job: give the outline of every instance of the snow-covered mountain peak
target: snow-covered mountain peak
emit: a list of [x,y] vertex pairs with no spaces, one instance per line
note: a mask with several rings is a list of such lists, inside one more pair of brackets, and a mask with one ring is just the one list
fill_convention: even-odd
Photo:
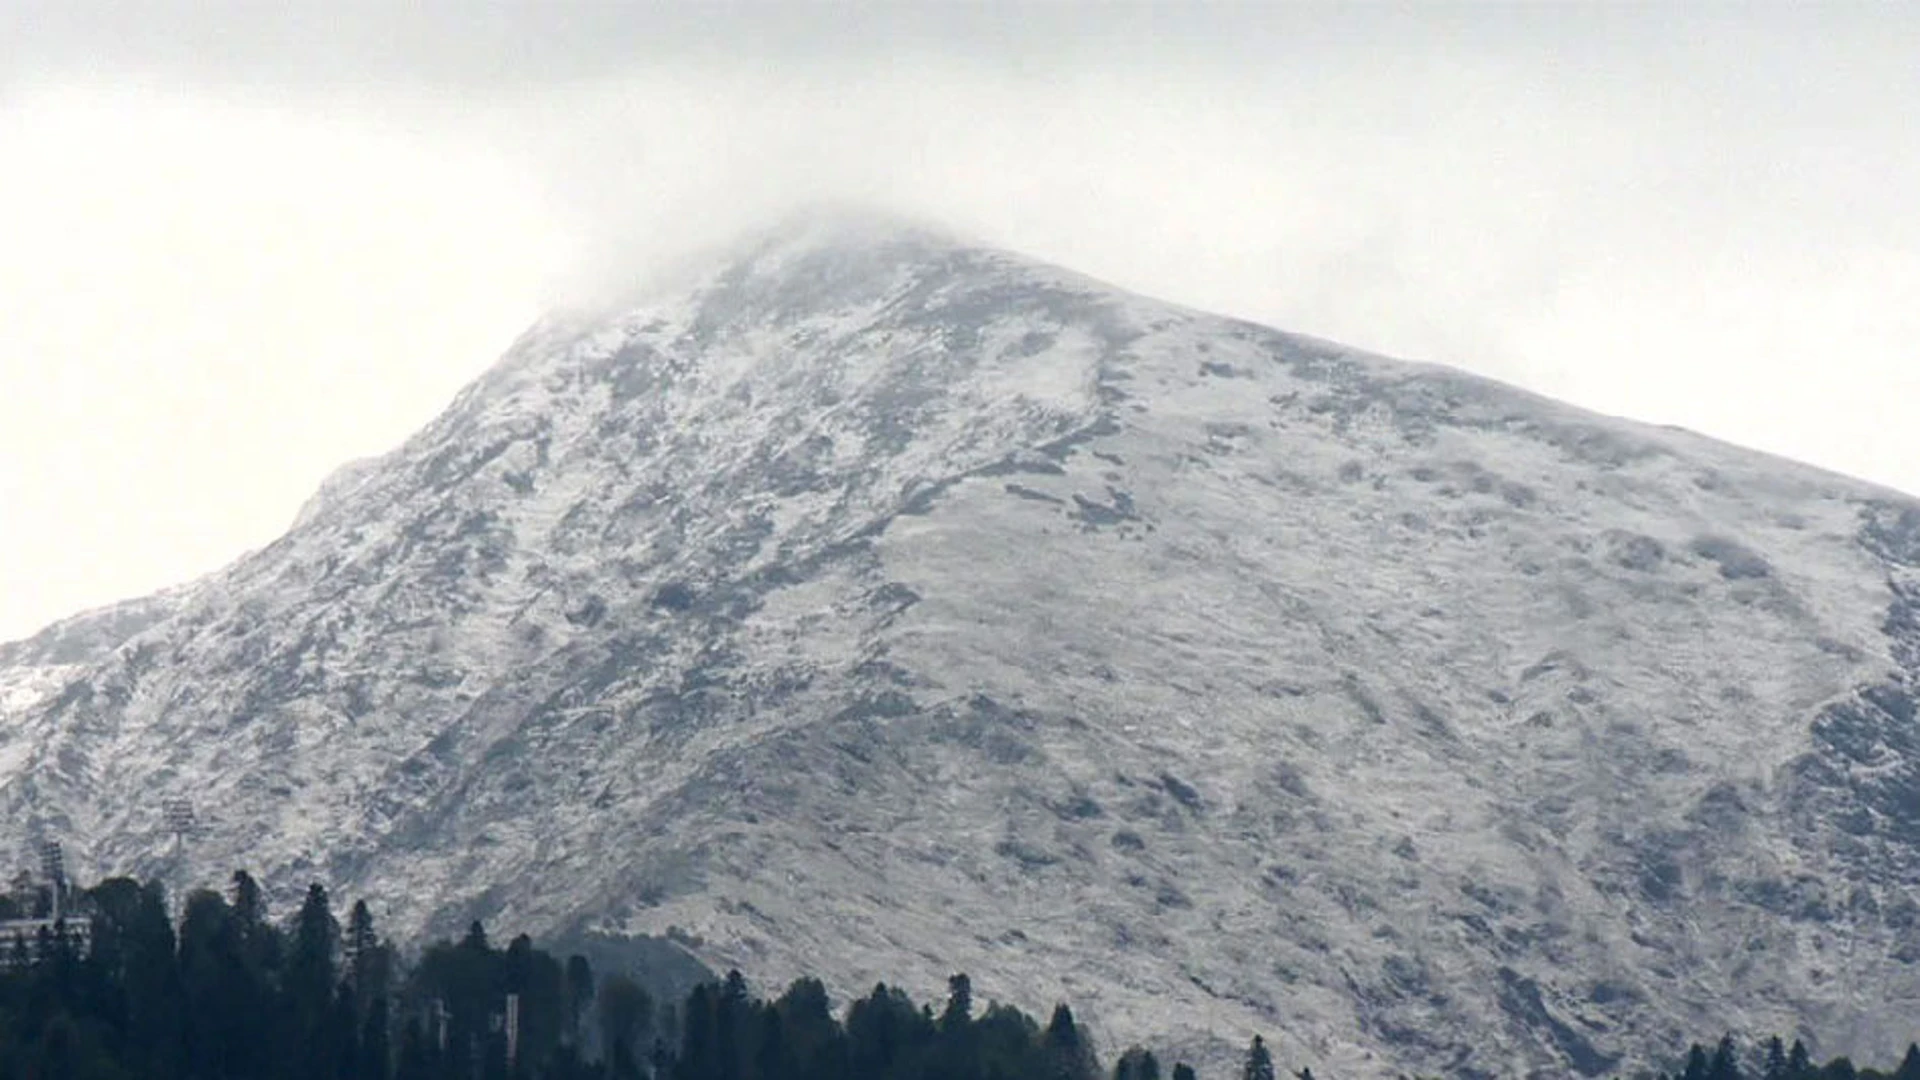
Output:
[[[932,994],[952,971],[1033,1008],[1066,997],[1107,1036],[1232,1044],[1265,1030],[1285,1061],[1352,1074],[1615,1069],[1644,1051],[1732,1028],[1804,1030],[1837,1051],[1886,1052],[1920,990],[1910,890],[1920,877],[1913,687],[1920,659],[1920,512],[1888,492],[1681,433],[1603,418],[1445,369],[1408,365],[1119,292],[1065,271],[874,218],[831,216],[765,231],[614,310],[548,317],[405,446],[331,480],[285,537],[158,607],[155,620],[84,656],[53,693],[0,724],[0,805],[34,837],[61,837],[77,865],[202,884],[243,862],[289,893],[313,877],[375,900],[389,928],[444,931],[474,917],[535,928],[674,935],[707,960],[776,979],[816,971],[843,995],[883,978]],[[176,858],[157,808],[190,798],[205,828]]]

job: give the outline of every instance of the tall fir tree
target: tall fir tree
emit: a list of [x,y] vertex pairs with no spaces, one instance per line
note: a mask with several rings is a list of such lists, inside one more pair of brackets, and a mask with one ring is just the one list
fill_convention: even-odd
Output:
[[356,1069],[358,1080],[388,1080],[393,1068],[391,1045],[391,1020],[389,1000],[384,992],[375,995],[367,1006],[358,1042],[359,1056]]
[[1892,1080],[1920,1080],[1920,1045],[1910,1043],[1901,1061],[1892,1075]]
[[1707,1080],[1710,1063],[1709,1054],[1702,1045],[1695,1043],[1690,1046],[1680,1080]]
[[1787,1070],[1787,1060],[1783,1041],[1776,1035],[1770,1038],[1766,1044],[1762,1076],[1764,1080],[1786,1080]]
[[1786,1073],[1790,1080],[1809,1080],[1815,1073],[1809,1051],[1801,1040],[1795,1039],[1788,1053]]
[[295,921],[292,953],[287,965],[287,988],[294,1001],[295,1008],[304,1014],[318,1016],[330,1003],[335,981],[334,953],[339,929],[332,915],[328,892],[322,884],[314,883],[309,888]]
[[1255,1035],[1250,1043],[1243,1066],[1241,1080],[1275,1080],[1274,1066],[1271,1054],[1261,1035]]
[[623,974],[613,973],[603,978],[597,997],[602,1033],[602,1053],[607,1061],[618,1066],[621,1072],[638,1073],[646,1035],[652,1021],[653,1005],[651,998],[636,982]]
[[963,973],[951,975],[948,981],[949,995],[940,1019],[940,1026],[943,1032],[962,1030],[972,1020],[972,990],[970,977]]
[[1160,1080],[1160,1068],[1157,1060],[1151,1051],[1138,1046],[1133,1046],[1123,1053],[1116,1063],[1113,1074],[1114,1080]]
[[788,1046],[788,1055],[799,1080],[834,1080],[845,1075],[847,1066],[843,1034],[832,1014],[832,1007],[824,984],[814,978],[802,978],[794,981],[775,1004],[782,1018],[782,1031]]
[[574,954],[568,958],[565,971],[567,1031],[571,1042],[577,1046],[584,1040],[583,1024],[589,1008],[593,1001],[595,982],[591,964],[584,955]]
[[1708,1065],[1707,1076],[1708,1080],[1744,1080],[1738,1064],[1738,1052],[1731,1034],[1725,1036],[1719,1041]]
[[1100,1075],[1092,1044],[1080,1030],[1069,1006],[1063,1003],[1056,1005],[1045,1032],[1044,1042],[1049,1080],[1094,1080]]

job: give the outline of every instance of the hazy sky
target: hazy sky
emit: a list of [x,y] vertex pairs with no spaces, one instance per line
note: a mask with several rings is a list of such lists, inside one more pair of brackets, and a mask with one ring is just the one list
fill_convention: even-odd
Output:
[[551,300],[624,280],[687,245],[711,242],[798,201],[867,200],[1149,292],[1404,356],[1453,363],[1605,411],[1669,422],[1920,492],[1920,7],[1436,6],[690,6],[641,17],[627,4],[333,2],[76,5],[53,0],[0,2],[0,640],[63,614],[192,577],[274,537],[333,466],[390,447],[427,420]]

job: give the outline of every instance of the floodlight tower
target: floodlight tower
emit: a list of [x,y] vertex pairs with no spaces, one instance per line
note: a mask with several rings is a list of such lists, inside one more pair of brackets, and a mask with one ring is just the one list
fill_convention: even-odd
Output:
[[63,849],[58,841],[48,840],[42,842],[38,847],[43,875],[52,883],[53,907],[52,914],[54,921],[58,922],[62,917],[66,878]]
[[196,815],[190,800],[176,797],[167,799],[163,805],[163,815],[166,826],[174,840],[174,854],[177,858],[182,855],[186,839],[195,833],[197,826]]
[[180,906],[175,917],[184,917],[184,905],[188,893],[194,884],[193,871],[186,858],[188,842],[202,837],[205,829],[188,797],[175,796],[163,799],[162,808],[163,829],[172,836],[169,869],[170,902]]

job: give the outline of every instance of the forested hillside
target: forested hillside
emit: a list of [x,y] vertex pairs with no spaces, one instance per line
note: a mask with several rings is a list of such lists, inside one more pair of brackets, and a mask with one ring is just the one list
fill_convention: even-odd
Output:
[[[313,884],[291,919],[272,920],[258,883],[244,871],[234,874],[227,895],[201,889],[188,896],[176,926],[161,886],[117,877],[82,891],[0,897],[0,929],[10,936],[0,968],[0,1078],[31,1080],[881,1080],[1161,1080],[1164,1065],[1151,1049],[1129,1047],[1107,1066],[1066,1003],[1056,1006],[1044,1027],[1019,1009],[992,1002],[978,1008],[969,976],[955,974],[938,1009],[884,984],[838,1010],[817,978],[798,978],[773,1000],[756,997],[739,971],[695,988],[681,1001],[656,1002],[632,972],[594,972],[584,956],[551,956],[523,934],[497,949],[477,921],[460,940],[435,942],[407,963],[379,936],[367,903],[355,902],[343,927],[322,884]],[[1728,1035],[1712,1051],[1695,1044],[1674,1074],[1681,1080],[1920,1080],[1920,1048],[1889,1072],[1857,1068],[1843,1057],[1817,1067],[1801,1042],[1786,1048],[1778,1037],[1745,1049]],[[1239,1080],[1272,1080],[1288,1071],[1257,1035],[1248,1048]],[[1199,1080],[1190,1065],[1173,1063],[1169,1080]],[[1310,1065],[1297,1066],[1298,1080],[1315,1080]]]

